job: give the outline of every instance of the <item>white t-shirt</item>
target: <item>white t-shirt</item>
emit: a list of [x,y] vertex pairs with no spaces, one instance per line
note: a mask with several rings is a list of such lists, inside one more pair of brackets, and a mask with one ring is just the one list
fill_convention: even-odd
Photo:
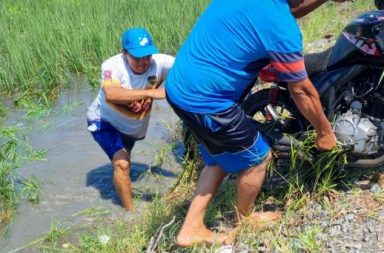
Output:
[[[174,57],[163,54],[156,54],[152,55],[152,59],[148,70],[144,73],[140,75],[134,74],[130,68],[123,54],[118,54],[106,60],[102,65],[102,71],[101,75],[102,85],[109,83],[112,85],[119,85],[126,89],[151,89],[158,88],[163,82],[167,76],[174,62]],[[140,139],[144,138],[148,127],[151,105],[148,110],[138,113],[132,112],[127,105],[120,104],[120,105],[106,102],[105,94],[102,88],[101,88],[96,98],[88,109],[87,115],[88,121],[98,121],[102,120],[108,122],[119,131],[136,139]],[[97,131],[97,125],[93,124],[88,127],[88,131]]]

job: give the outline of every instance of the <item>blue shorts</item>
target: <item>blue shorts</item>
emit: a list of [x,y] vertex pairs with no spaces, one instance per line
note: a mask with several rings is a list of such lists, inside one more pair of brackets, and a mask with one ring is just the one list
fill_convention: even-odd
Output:
[[108,122],[101,120],[103,121],[88,121],[88,129],[91,133],[94,139],[100,146],[108,156],[111,161],[113,160],[113,157],[116,152],[124,148],[129,154],[134,146],[136,140],[127,135],[122,134],[116,129]]
[[246,115],[240,106],[236,104],[226,110],[220,112],[207,114],[201,113],[194,113],[185,111],[179,108],[171,102],[167,96],[168,101],[175,112],[183,121],[190,130],[195,138],[199,143],[198,147],[201,153],[203,159],[207,165],[219,165],[226,173],[237,173],[262,163],[270,152],[270,147],[267,141],[258,130],[255,121]]

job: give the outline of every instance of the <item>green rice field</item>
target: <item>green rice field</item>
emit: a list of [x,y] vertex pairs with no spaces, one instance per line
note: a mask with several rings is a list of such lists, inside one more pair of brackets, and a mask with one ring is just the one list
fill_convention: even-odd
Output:
[[152,34],[161,51],[174,54],[191,28],[196,19],[207,4],[207,0],[196,1],[162,0],[139,1],[135,0],[124,1],[116,0],[107,1],[53,0],[30,0],[18,1],[2,0],[0,4],[0,29],[2,33],[0,40],[0,92],[48,92],[58,86],[66,84],[66,75],[73,72],[87,74],[91,82],[97,79],[97,72],[102,60],[120,51],[120,38],[123,31],[129,27],[138,26],[146,27]]

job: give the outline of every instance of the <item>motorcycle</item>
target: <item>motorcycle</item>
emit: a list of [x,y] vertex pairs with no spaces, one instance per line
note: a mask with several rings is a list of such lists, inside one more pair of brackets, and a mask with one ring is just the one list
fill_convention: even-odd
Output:
[[[379,166],[384,164],[384,10],[384,4],[382,0],[375,0],[375,4],[378,10],[369,11],[358,16],[344,28],[333,46],[323,52],[304,55],[305,65],[309,78],[317,89],[326,115],[332,124],[338,143],[347,154],[348,166],[366,168]],[[275,82],[268,88],[250,92],[246,95],[242,103],[243,110],[258,122],[261,131],[270,141],[274,150],[279,158],[288,158],[291,150],[292,142],[299,141],[305,138],[307,131],[311,129],[309,122],[302,116],[288,92],[287,83],[281,82]]]

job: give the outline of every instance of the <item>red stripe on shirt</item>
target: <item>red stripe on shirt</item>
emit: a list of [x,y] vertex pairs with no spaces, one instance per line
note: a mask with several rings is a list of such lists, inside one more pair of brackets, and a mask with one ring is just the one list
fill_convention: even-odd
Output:
[[300,61],[288,63],[276,62],[271,62],[273,68],[279,72],[285,73],[300,72],[304,70],[305,70],[304,60],[300,60]]

